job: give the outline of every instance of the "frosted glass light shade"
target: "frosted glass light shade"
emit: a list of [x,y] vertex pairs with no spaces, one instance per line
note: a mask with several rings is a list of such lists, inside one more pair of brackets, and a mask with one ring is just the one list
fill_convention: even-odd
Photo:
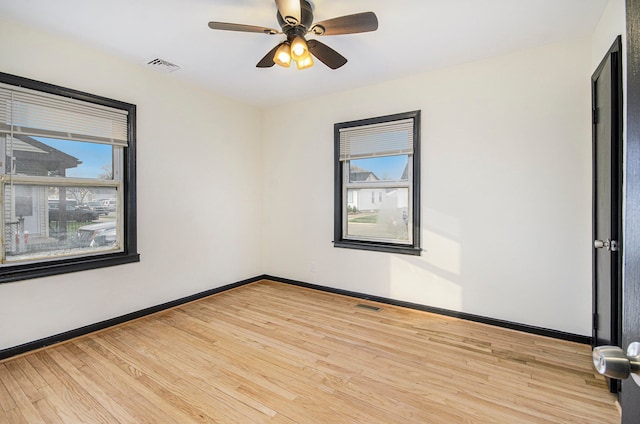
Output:
[[305,69],[313,66],[314,62],[310,53],[307,51],[305,55],[302,57],[296,60],[297,65],[299,70]]
[[288,43],[282,43],[276,52],[273,59],[275,63],[281,66],[288,68],[291,62],[291,49]]
[[297,61],[305,56],[308,51],[307,44],[303,37],[298,36],[293,39],[291,43],[291,55],[293,59]]

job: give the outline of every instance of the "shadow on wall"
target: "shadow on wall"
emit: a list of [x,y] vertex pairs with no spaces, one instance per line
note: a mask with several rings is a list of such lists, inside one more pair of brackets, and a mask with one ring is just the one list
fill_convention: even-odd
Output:
[[389,271],[390,290],[388,295],[392,298],[408,300],[412,302],[459,311],[463,309],[462,248],[460,239],[461,225],[458,219],[441,213],[432,209],[428,209],[425,214],[425,219],[430,225],[423,225],[422,234],[422,245],[424,250],[422,256],[418,258],[408,258],[398,255],[394,255],[390,258]]

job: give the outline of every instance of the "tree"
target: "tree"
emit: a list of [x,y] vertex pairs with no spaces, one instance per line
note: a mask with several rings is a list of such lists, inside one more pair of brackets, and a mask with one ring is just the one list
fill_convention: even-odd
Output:
[[371,172],[367,169],[365,169],[353,164],[350,164],[350,172]]
[[109,180],[113,179],[113,170],[111,166],[109,165],[103,165],[101,168],[104,172],[98,175],[100,176],[97,176],[101,179]]
[[76,200],[78,205],[86,203],[85,199],[89,199],[91,194],[91,190],[87,188],[83,187],[71,187],[66,190],[68,196]]

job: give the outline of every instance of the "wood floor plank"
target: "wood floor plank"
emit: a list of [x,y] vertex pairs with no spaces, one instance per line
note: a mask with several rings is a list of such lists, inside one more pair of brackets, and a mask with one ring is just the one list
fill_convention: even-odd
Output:
[[[195,423],[201,421],[200,411],[186,400],[177,395],[172,389],[178,377],[165,372],[157,373],[153,370],[156,365],[155,359],[148,355],[133,351],[129,344],[122,344],[118,341],[117,334],[103,333],[96,341],[103,349],[104,354],[108,355],[121,370],[129,373],[129,377],[134,377],[135,384],[141,396],[149,398],[155,406],[170,417],[173,422]],[[204,418],[204,422],[211,421]]]
[[78,350],[74,353],[82,358],[86,365],[82,370],[87,376],[100,384],[105,391],[135,418],[135,423],[154,423],[179,422],[170,414],[164,413],[163,408],[156,404],[163,400],[148,390],[133,377],[115,366],[111,360],[101,352],[94,340],[85,337],[76,344]]
[[67,373],[72,380],[90,394],[92,398],[113,416],[115,422],[135,422],[134,417],[127,412],[111,395],[103,390],[101,384],[83,373],[85,366],[78,356],[71,354],[67,346],[63,345],[58,349],[50,351],[51,356]]
[[18,366],[36,389],[39,389],[47,385],[46,381],[42,378],[38,372],[29,362],[25,357],[17,357],[13,362]]
[[29,422],[22,414],[20,409],[11,409],[13,410],[5,411],[1,416],[5,421],[3,422],[14,424],[29,424]]
[[[10,370],[15,364],[10,363],[8,364],[0,364],[0,373],[2,376],[3,383],[15,402],[17,411],[29,422],[36,423],[45,423],[38,412],[34,407],[29,397],[32,387],[30,384],[24,385],[25,381],[21,378],[16,379]],[[41,398],[39,395],[36,400]]]
[[64,422],[81,422],[82,420],[74,411],[73,400],[70,404],[66,393],[66,388],[41,360],[35,352],[24,357],[43,378],[48,383],[38,389],[42,394],[43,399],[37,402],[39,403],[46,399],[47,406],[41,406],[35,409],[43,408],[47,410],[51,409]]
[[[0,422],[93,423],[272,423],[276,424],[377,423],[423,424],[428,423],[618,423],[621,417],[603,379],[593,370],[589,346],[577,344],[374,302],[264,280],[0,363]],[[362,309],[358,304],[375,305],[379,310]]]
[[[189,340],[182,351],[188,350],[189,354],[178,355],[176,351],[169,346],[159,346],[151,352],[154,356],[163,370],[163,375],[170,371],[175,376],[174,383],[188,397],[198,396],[207,409],[202,411],[209,417],[215,420],[229,420],[228,415],[220,414],[222,406],[229,406],[234,410],[241,409],[245,415],[245,420],[260,418],[265,418],[261,415],[273,417],[275,412],[258,401],[239,392],[237,387],[242,384],[242,380],[237,374],[227,374],[223,368],[209,373],[209,378],[213,377],[218,384],[213,386],[200,378],[201,370],[211,367],[212,363],[207,354],[199,355],[194,348],[197,340]],[[145,326],[146,335],[133,330],[141,343],[157,341],[160,333],[155,332],[151,326]],[[178,338],[174,333],[171,339],[175,343]],[[169,329],[164,328],[165,335]],[[256,413],[249,413],[252,409]],[[245,422],[243,419],[237,422]],[[223,403],[218,401],[224,399]]]
[[57,380],[56,385],[61,389],[57,389],[62,393],[62,398],[66,407],[72,407],[72,412],[76,414],[82,421],[91,421],[101,423],[106,423],[117,422],[113,414],[94,398],[94,394],[91,391],[93,387],[84,387],[73,379],[71,373],[77,371],[71,367],[64,367],[68,364],[61,360],[60,349],[50,349],[39,352],[39,358],[48,369],[56,376]]
[[33,404],[39,415],[43,420],[46,424],[65,424],[65,421],[62,420],[51,406],[46,398],[44,398],[37,401]]
[[27,376],[19,365],[18,361],[14,362],[7,362],[5,365],[8,371],[16,382],[20,389],[28,399],[32,403],[40,400],[42,396],[38,389]]
[[[0,378],[0,410],[7,412],[12,410],[16,408],[16,404],[9,390],[3,382],[4,378]],[[7,371],[0,365],[0,377]]]

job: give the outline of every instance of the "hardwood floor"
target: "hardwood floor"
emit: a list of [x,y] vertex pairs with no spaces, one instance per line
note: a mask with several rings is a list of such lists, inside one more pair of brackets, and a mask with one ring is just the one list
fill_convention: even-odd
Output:
[[[269,281],[260,281],[161,313],[0,363],[0,423],[305,423],[618,423],[620,419],[613,394],[608,393],[604,380],[593,372],[588,346],[518,332],[407,309],[345,297]],[[358,304],[380,306],[380,311],[361,308]]]

